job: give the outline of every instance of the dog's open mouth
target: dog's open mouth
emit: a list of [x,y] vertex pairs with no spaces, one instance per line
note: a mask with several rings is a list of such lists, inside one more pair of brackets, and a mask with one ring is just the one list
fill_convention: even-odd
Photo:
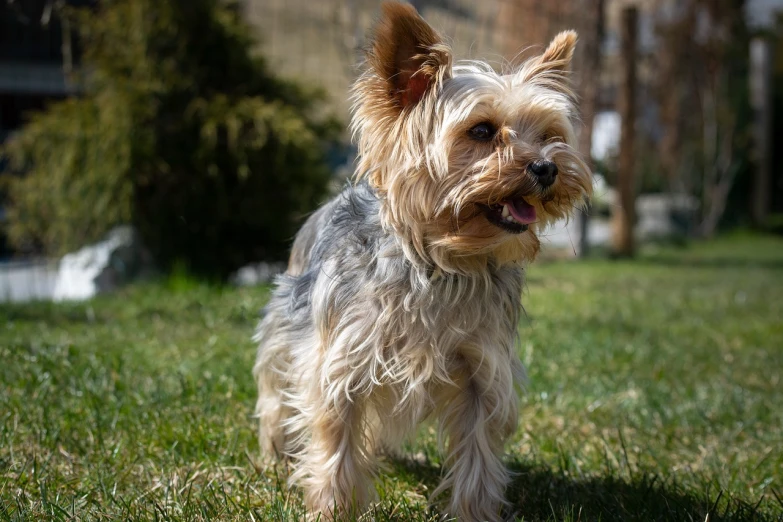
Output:
[[522,198],[518,197],[493,205],[489,205],[484,207],[487,218],[491,223],[508,232],[516,234],[521,233],[527,230],[530,224],[536,221],[536,208]]

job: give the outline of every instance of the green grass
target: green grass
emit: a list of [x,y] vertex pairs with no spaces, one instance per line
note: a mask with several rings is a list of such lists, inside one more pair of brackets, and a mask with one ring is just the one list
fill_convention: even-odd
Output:
[[[508,464],[517,474],[507,494],[519,519],[568,521],[685,520],[783,520],[783,240],[768,237],[735,236],[681,250],[651,250],[635,261],[596,260],[535,265],[529,271],[520,349],[530,380],[523,402],[521,426],[508,448]],[[0,520],[299,520],[303,513],[300,491],[285,488],[286,469],[255,466],[256,447],[253,420],[254,387],[250,373],[255,349],[249,339],[266,295],[265,289],[226,289],[180,282],[140,285],[81,304],[36,304],[0,307]],[[425,426],[409,450],[422,458],[393,461],[377,485],[382,500],[370,517],[375,520],[436,520],[437,513],[427,508],[426,498],[441,474],[432,428]]]

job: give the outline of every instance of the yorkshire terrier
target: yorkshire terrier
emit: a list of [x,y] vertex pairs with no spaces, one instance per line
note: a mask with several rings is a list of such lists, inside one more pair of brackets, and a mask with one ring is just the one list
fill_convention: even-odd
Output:
[[291,480],[302,487],[308,512],[325,517],[361,512],[373,499],[378,453],[396,450],[428,416],[438,420],[445,473],[433,496],[449,492],[443,514],[467,521],[500,520],[509,474],[503,463],[504,442],[513,434],[518,422],[517,389],[524,372],[516,350],[525,265],[538,254],[540,229],[566,216],[591,193],[591,173],[575,148],[576,100],[567,78],[577,36],[573,31],[560,32],[543,53],[502,76],[485,63],[473,61],[453,64],[450,46],[406,3],[385,3],[368,52],[366,69],[353,86],[354,113],[351,127],[359,146],[355,182],[309,217],[295,239],[286,273],[279,277],[254,339],[260,344],[254,371],[259,393],[257,408],[262,452],[291,460]]

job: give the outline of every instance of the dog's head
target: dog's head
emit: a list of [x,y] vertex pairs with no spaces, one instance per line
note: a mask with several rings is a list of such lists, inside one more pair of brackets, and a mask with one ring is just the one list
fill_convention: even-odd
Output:
[[391,227],[420,258],[448,272],[464,272],[484,268],[489,263],[502,264],[533,259],[539,248],[538,229],[566,216],[591,193],[591,172],[575,148],[576,101],[567,76],[576,41],[575,31],[559,33],[542,54],[501,76],[484,62],[452,63],[451,49],[409,4],[386,3],[368,53],[367,68],[354,87],[354,115],[352,127],[359,144],[359,177],[366,177],[381,195],[384,225]]

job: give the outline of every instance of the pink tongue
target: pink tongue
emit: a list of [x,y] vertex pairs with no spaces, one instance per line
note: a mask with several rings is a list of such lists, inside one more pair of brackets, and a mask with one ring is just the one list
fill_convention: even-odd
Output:
[[520,223],[525,224],[530,224],[536,222],[536,211],[534,207],[522,199],[520,199],[507,202],[510,214]]

